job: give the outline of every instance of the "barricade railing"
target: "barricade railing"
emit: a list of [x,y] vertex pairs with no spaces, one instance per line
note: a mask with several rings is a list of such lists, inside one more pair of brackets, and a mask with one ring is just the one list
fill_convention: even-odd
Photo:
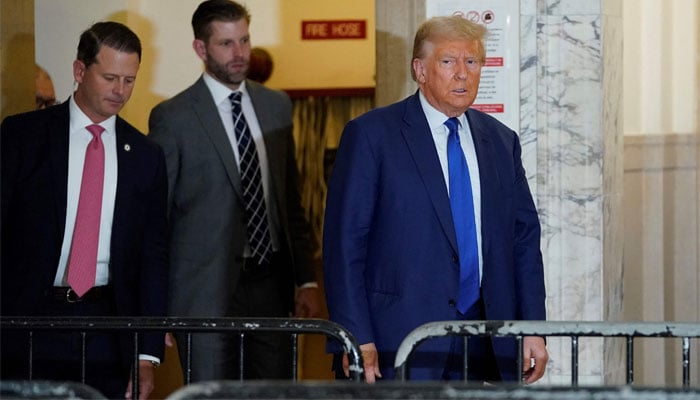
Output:
[[[690,368],[691,338],[700,338],[700,323],[688,322],[575,322],[553,321],[438,321],[421,325],[409,333],[402,341],[396,355],[394,365],[397,380],[406,381],[408,373],[408,360],[413,351],[423,342],[430,339],[448,336],[464,336],[464,351],[466,356],[468,339],[470,336],[515,337],[518,345],[517,371],[522,371],[523,336],[564,337],[571,337],[571,368],[572,374],[571,383],[575,388],[578,384],[579,337],[626,337],[626,381],[628,385],[634,383],[634,339],[657,337],[681,339],[683,387],[690,387]],[[464,365],[464,376],[466,380],[468,366]]]
[[73,382],[37,381],[0,381],[0,399],[34,399],[49,400],[53,399],[90,400],[108,400],[101,393],[92,387],[82,383]]
[[140,335],[147,332],[185,333],[187,339],[185,356],[184,371],[185,384],[191,383],[192,335],[200,333],[213,333],[236,334],[240,335],[240,372],[239,379],[243,380],[244,341],[247,333],[262,332],[288,333],[292,341],[292,381],[298,380],[297,371],[298,361],[298,334],[322,334],[338,342],[348,354],[350,369],[350,380],[360,382],[364,370],[358,343],[352,334],[343,327],[331,321],[319,319],[253,318],[181,318],[177,317],[165,318],[133,317],[0,317],[0,330],[27,331],[28,353],[30,369],[28,379],[32,379],[31,361],[33,356],[32,336],[34,331],[45,331],[49,330],[77,332],[81,334],[82,344],[82,353],[81,357],[83,384],[85,375],[86,333],[98,331],[105,332],[122,332],[133,333],[134,343],[132,385],[134,392],[133,398],[137,398],[139,358],[138,353]]
[[691,389],[623,386],[593,387],[571,387],[565,386],[545,387],[538,385],[525,386],[521,385],[495,385],[489,386],[458,382],[439,382],[435,381],[407,382],[391,381],[373,385],[359,385],[340,381],[330,382],[265,382],[212,381],[196,383],[180,388],[168,396],[166,400],[221,399],[308,399],[338,400],[349,399],[396,400],[406,399],[443,400],[467,399],[472,400],[645,400],[697,400],[700,396],[700,391]]

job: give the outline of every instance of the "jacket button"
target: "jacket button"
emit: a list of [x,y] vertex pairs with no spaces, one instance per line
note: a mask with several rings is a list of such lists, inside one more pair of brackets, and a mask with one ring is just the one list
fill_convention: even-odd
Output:
[[456,301],[454,299],[450,299],[448,302],[448,304],[449,306],[454,308],[456,305]]
[[459,263],[459,259],[458,255],[454,254],[452,256],[452,261],[455,263]]

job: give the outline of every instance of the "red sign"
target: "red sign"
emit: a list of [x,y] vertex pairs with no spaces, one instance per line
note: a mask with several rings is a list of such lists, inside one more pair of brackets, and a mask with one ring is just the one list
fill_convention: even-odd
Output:
[[339,39],[366,39],[366,20],[312,20],[310,21],[302,21],[302,40],[308,40]]
[[471,107],[480,111],[487,113],[503,113],[504,111],[504,104],[473,104]]
[[504,58],[502,57],[486,57],[486,58],[484,66],[487,67],[503,67],[504,65]]

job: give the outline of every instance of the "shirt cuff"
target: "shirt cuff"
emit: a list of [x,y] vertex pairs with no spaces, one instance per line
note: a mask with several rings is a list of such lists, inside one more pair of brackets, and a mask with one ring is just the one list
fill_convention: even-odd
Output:
[[152,362],[157,365],[159,365],[161,361],[160,360],[158,357],[150,356],[152,355],[143,354],[139,354],[139,360],[151,361]]

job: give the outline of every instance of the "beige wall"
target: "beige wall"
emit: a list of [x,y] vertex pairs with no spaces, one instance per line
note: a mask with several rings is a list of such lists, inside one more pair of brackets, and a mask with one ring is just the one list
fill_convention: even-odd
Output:
[[697,114],[700,95],[700,81],[698,77],[698,51],[700,44],[700,35],[697,28],[700,24],[700,2],[695,0],[623,0],[624,20],[624,130],[626,135],[695,134],[698,129]]
[[[700,3],[696,0],[624,0],[624,127],[625,132],[624,167],[624,319],[651,321],[700,321],[700,211],[700,175],[698,171],[700,152]],[[635,348],[635,360],[640,366],[635,372],[635,381],[650,385],[679,383],[681,378],[679,341],[641,340]],[[698,349],[691,356],[691,381],[698,381]]]
[[18,0],[1,0],[0,5],[0,52],[1,56],[0,91],[2,95],[0,101],[0,120],[6,116],[25,111],[29,111],[35,108],[34,93],[35,88],[34,81],[35,74],[34,63],[34,5],[32,1]]
[[[624,243],[624,321],[700,321],[700,255],[698,251],[698,205],[700,189],[698,178],[698,158],[700,151],[698,135],[663,134],[627,136],[625,140],[624,181],[625,238]],[[650,339],[639,341],[636,347],[635,381],[649,385],[681,383],[680,343]],[[697,382],[700,377],[698,367],[699,349],[695,347],[691,360],[692,382]]]

